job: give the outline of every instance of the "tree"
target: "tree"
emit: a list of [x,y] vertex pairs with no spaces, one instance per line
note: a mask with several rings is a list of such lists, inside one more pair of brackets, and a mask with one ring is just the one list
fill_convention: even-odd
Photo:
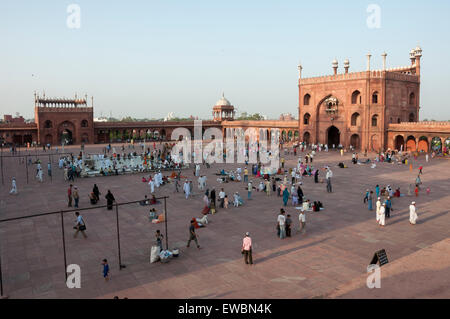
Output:
[[264,120],[264,117],[258,113],[250,114],[249,114],[246,112],[242,112],[238,118],[236,119],[239,120],[253,120],[257,121]]

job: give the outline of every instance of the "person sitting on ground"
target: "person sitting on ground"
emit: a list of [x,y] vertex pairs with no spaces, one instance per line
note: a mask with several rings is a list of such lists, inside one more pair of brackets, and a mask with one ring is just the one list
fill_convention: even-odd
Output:
[[201,223],[198,222],[196,218],[192,218],[191,222],[194,226],[197,229],[203,227],[205,227],[205,225]]
[[196,218],[196,221],[200,227],[205,227],[208,223],[208,219],[207,215],[205,215],[201,218]]
[[150,208],[149,215],[149,220],[151,221],[158,218],[156,211],[155,207],[154,209],[153,207],[151,210]]
[[234,206],[237,207],[238,207],[243,205],[243,201],[238,192],[237,191],[234,195]]
[[314,201],[313,207],[313,211],[316,212],[320,211],[320,209],[321,203],[317,201]]
[[157,204],[157,200],[155,195],[153,193],[151,200],[150,199],[150,204]]
[[147,195],[145,195],[144,200],[140,201],[140,205],[142,206],[149,205],[149,201],[147,197]]
[[259,185],[258,190],[259,191],[263,192],[265,190],[265,186],[263,182],[261,181]]
[[92,192],[87,196],[89,196],[90,202],[93,205],[97,204],[98,200],[94,193]]
[[305,200],[303,203],[302,208],[303,211],[308,211],[309,209],[309,200]]

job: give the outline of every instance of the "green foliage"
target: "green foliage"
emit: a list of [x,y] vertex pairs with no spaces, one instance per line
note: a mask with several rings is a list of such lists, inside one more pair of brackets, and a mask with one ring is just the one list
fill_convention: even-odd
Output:
[[242,112],[238,118],[236,119],[239,120],[253,120],[257,121],[264,120],[263,116],[258,113],[253,114],[249,114],[246,112]]

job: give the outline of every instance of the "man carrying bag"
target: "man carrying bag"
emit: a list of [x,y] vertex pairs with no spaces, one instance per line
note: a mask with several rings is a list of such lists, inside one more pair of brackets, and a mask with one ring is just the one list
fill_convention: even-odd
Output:
[[78,233],[81,232],[84,238],[88,238],[87,237],[86,233],[85,235],[86,225],[82,217],[79,212],[76,212],[75,214],[77,218],[76,222],[76,226],[74,226],[74,229],[76,229],[76,231],[74,235],[74,238],[77,238]]

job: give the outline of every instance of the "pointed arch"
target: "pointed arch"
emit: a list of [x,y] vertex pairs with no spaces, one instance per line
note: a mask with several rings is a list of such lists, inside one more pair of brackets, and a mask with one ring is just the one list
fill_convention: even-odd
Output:
[[375,91],[372,95],[372,104],[378,104],[378,97],[379,95],[377,91]]
[[352,93],[351,100],[351,104],[361,104],[361,95],[360,91],[356,90]]
[[361,124],[361,117],[359,113],[357,112],[356,112],[352,114],[351,119],[351,126],[360,126]]
[[303,119],[303,123],[304,125],[308,125],[310,124],[310,120],[311,116],[309,113],[305,113]]
[[416,100],[415,93],[413,92],[411,92],[409,96],[409,105],[411,106],[415,106],[416,104]]
[[306,106],[310,105],[310,103],[311,95],[307,93],[307,94],[304,95],[303,101],[303,105]]

